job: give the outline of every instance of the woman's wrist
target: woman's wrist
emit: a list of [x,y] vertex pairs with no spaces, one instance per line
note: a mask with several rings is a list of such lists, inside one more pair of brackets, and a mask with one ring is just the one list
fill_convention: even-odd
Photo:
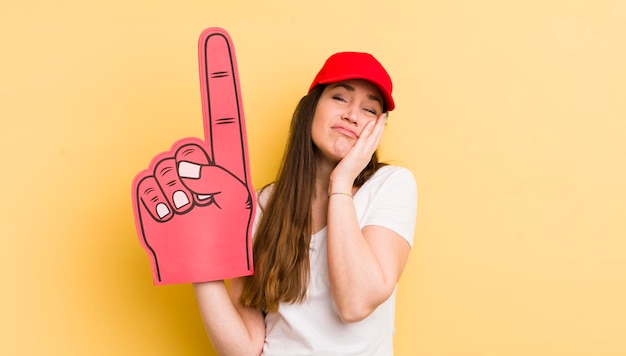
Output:
[[329,198],[336,195],[341,196],[346,196],[352,198],[353,198],[353,195],[351,193],[341,192],[330,192],[329,194]]
[[334,194],[340,194],[338,193],[352,195],[352,192],[353,182],[335,182],[331,181],[329,185],[329,189],[328,192],[329,196],[330,196]]

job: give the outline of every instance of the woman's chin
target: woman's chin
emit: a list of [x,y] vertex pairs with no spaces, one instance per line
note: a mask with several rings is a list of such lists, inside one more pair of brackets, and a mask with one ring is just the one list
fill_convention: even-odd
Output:
[[340,161],[345,157],[346,157],[354,145],[355,143],[347,140],[339,140],[334,142],[332,146],[325,150],[317,148],[317,155],[327,161],[336,164]]
[[354,141],[344,140],[337,140],[333,146],[332,151],[334,156],[339,160],[343,159],[350,151],[354,145]]

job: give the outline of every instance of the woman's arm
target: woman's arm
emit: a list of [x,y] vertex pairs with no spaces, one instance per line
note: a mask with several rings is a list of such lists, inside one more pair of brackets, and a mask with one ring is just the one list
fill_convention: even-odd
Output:
[[410,245],[405,239],[390,229],[377,225],[367,226],[361,231],[358,224],[354,204],[350,197],[338,195],[330,197],[328,216],[328,256],[329,274],[331,293],[339,312],[341,319],[345,322],[356,322],[362,320],[371,314],[379,305],[388,299],[393,292],[406,263],[410,250]]
[[264,343],[265,333],[265,328],[263,316],[259,310],[241,305],[239,301],[243,288],[244,278],[239,278],[228,281],[228,289],[223,281],[219,281],[199,283],[194,283],[194,290],[197,298],[202,319],[207,333],[215,349],[219,355],[227,356],[236,355],[255,356],[260,355]]
[[[392,294],[407,261],[411,246],[403,237],[389,228],[384,227],[380,220],[361,229],[359,224],[353,199],[348,196],[340,194],[330,194],[329,199],[327,217],[329,274],[331,293],[343,321],[348,322],[360,321],[368,316]],[[387,115],[382,115],[375,121],[366,126],[353,148],[335,168],[331,174],[329,184],[329,193],[344,193],[351,192],[356,177],[371,158],[380,141]],[[414,224],[417,194],[412,176],[410,181],[404,180],[389,182],[391,189],[383,194],[394,193],[386,199],[392,200],[392,206],[380,207],[383,219],[388,218],[395,219],[395,213],[406,214],[407,219],[412,219],[411,230]],[[394,188],[407,188],[398,194]],[[405,201],[396,205],[395,200]],[[403,231],[406,235],[413,232]],[[395,185],[405,183],[402,187]]]

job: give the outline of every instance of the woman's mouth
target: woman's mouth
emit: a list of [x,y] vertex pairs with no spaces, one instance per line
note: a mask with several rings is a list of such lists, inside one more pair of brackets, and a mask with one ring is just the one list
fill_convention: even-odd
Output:
[[335,126],[331,128],[345,136],[355,139],[358,139],[358,136],[355,131],[352,130],[348,128],[340,126]]

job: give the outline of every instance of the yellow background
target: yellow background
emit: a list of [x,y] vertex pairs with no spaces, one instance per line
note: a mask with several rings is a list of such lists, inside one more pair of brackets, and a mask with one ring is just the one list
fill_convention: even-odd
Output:
[[254,186],[259,187],[273,178],[282,151],[291,112],[325,58],[338,50],[372,51],[386,66],[394,79],[397,110],[391,114],[381,149],[383,158],[404,165],[413,171],[420,187],[419,214],[414,249],[398,289],[396,353],[402,355],[626,355],[626,337],[626,2],[622,0],[440,1],[141,1],[1,0],[0,5],[0,148],[4,156],[0,181],[0,355],[209,355],[213,352],[201,326],[190,285],[152,287],[149,262],[136,237],[130,201],[130,181],[157,154],[182,137],[203,136],[197,65],[197,38],[204,27],[219,26],[229,30],[236,47],[246,115]]

